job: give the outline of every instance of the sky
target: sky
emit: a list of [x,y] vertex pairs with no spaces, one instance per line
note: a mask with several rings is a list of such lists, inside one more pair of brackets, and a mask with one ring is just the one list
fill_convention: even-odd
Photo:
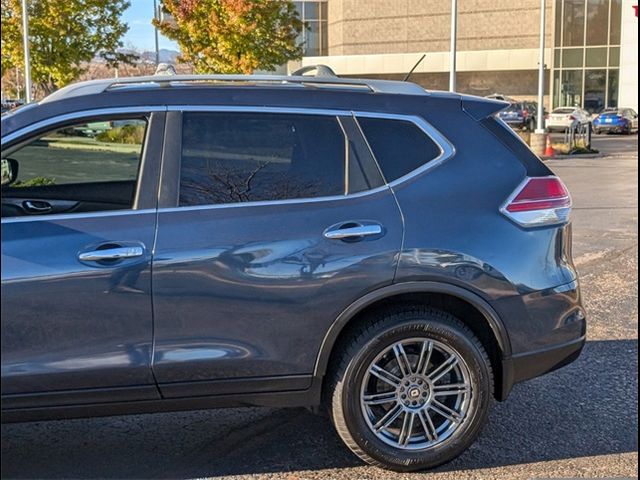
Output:
[[[138,49],[144,51],[154,51],[155,47],[154,34],[154,27],[150,24],[153,17],[153,0],[131,0],[131,5],[123,14],[123,21],[129,25],[129,30],[123,40],[125,47],[133,46]],[[176,43],[159,34],[159,47],[174,50],[179,50]]]

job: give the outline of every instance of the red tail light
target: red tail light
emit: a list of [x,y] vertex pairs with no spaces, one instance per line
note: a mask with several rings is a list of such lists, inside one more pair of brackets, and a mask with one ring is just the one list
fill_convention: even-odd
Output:
[[547,121],[549,118],[549,114],[545,114],[544,117]]
[[523,110],[523,117],[526,118],[528,117],[529,113],[527,110]]
[[554,176],[547,177],[527,177],[524,181],[505,203],[501,209],[502,213],[518,224],[525,227],[535,227],[560,224],[568,221],[572,203],[568,190],[559,178]]
[[575,120],[576,118],[575,116],[571,115],[570,115],[567,117],[571,120]]

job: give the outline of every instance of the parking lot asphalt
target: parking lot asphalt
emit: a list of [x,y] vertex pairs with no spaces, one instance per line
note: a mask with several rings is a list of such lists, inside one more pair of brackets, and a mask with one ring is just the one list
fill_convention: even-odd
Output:
[[327,419],[301,409],[234,409],[3,425],[1,430],[2,478],[205,478],[209,477],[295,479],[467,479],[490,478],[507,479],[589,477],[637,477],[638,460],[638,311],[637,307],[638,203],[638,160],[637,137],[598,136],[596,147],[608,156],[597,158],[565,158],[546,162],[567,184],[573,195],[574,257],[582,278],[582,291],[588,314],[589,340],[581,357],[573,364],[549,375],[516,386],[506,403],[495,403],[487,426],[475,444],[458,459],[430,473],[397,474],[364,465],[344,448]]

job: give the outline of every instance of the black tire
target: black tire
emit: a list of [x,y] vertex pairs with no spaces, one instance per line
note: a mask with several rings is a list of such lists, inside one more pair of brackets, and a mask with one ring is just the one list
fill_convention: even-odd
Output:
[[[352,332],[341,346],[341,353],[334,363],[328,386],[327,397],[331,418],[339,435],[347,446],[359,457],[369,464],[401,472],[429,469],[450,461],[459,455],[472,444],[481,431],[488,417],[493,389],[493,375],[489,358],[482,344],[466,325],[450,314],[442,311],[424,307],[409,306],[378,313],[364,326]],[[418,337],[429,339],[444,345],[456,352],[466,365],[470,374],[471,392],[467,414],[452,435],[441,442],[421,450],[408,450],[389,445],[379,438],[369,427],[363,413],[360,397],[362,383],[372,361],[387,348],[399,341]]]

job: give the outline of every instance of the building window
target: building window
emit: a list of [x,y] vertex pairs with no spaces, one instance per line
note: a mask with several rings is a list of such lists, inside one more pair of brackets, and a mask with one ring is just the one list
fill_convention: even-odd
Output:
[[296,9],[299,14],[301,19],[307,26],[300,35],[299,42],[303,44],[303,56],[323,56],[328,55],[327,26],[327,1],[309,0],[311,1],[298,1],[294,2]]
[[618,72],[620,64],[620,35],[622,10],[621,5],[622,0],[555,0],[555,42],[553,84],[553,107],[578,105],[594,113],[608,107],[617,107],[618,87]]

